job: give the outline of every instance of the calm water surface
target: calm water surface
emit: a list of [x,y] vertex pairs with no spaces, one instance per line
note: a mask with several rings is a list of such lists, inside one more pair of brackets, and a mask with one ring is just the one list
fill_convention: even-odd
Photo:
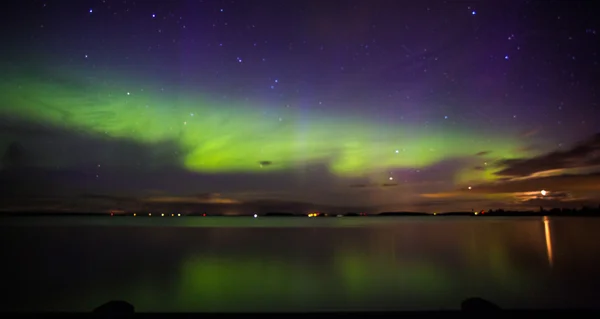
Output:
[[503,307],[598,307],[595,297],[600,286],[600,219],[584,218],[477,218],[469,217],[423,218],[415,217],[310,219],[306,218],[230,218],[208,217],[154,218],[67,217],[41,218],[1,219],[0,235],[4,248],[0,253],[3,265],[2,280],[6,297],[2,301],[2,310],[66,311],[88,311],[109,300],[120,299],[133,303],[137,311],[229,312],[248,311],[321,311],[457,309],[464,298],[477,296],[492,300]]

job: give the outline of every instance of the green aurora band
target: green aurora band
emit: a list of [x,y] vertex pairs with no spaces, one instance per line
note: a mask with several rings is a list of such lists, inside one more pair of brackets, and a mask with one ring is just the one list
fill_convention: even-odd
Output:
[[[126,77],[108,76],[109,82],[64,71],[58,76],[35,75],[27,72],[16,72],[6,76],[0,85],[0,116],[9,116],[104,138],[124,139],[146,144],[169,142],[176,143],[180,150],[180,164],[191,171],[213,173],[252,172],[299,169],[311,164],[325,163],[331,172],[342,177],[369,176],[378,180],[392,168],[423,168],[445,159],[471,157],[478,152],[489,151],[492,156],[484,159],[514,158],[524,154],[517,150],[526,145],[515,136],[494,132],[487,134],[482,127],[428,125],[424,126],[408,123],[404,125],[382,125],[375,120],[352,114],[329,114],[325,111],[303,110],[299,107],[282,108],[276,112],[269,108],[221,100],[188,90],[179,92],[166,90],[150,85],[143,86],[133,81],[113,81]],[[494,179],[493,171],[478,171],[468,170],[456,177],[456,182]]]

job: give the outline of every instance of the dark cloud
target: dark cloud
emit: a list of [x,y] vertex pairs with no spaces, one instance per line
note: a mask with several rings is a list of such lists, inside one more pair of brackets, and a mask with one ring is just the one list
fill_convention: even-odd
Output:
[[179,203],[202,204],[232,204],[241,203],[240,201],[233,199],[225,197],[218,193],[207,193],[203,194],[198,194],[190,196],[180,196],[176,195],[166,196],[150,196],[142,198],[141,201],[148,203]]
[[596,165],[600,165],[600,133],[566,151],[556,151],[539,156],[527,159],[512,159],[504,160],[498,163],[504,168],[495,174],[501,176],[510,176],[519,177],[527,176],[539,172],[557,169],[561,169],[583,167],[587,167]]
[[561,175],[533,178],[505,180],[485,184],[481,184],[474,186],[467,192],[476,193],[488,193],[492,194],[503,193],[507,193],[528,192],[544,190],[557,191],[600,191],[600,173],[591,173],[593,174],[569,175]]
[[199,199],[211,199],[218,198],[222,197],[221,194],[217,193],[199,193],[201,194],[197,194],[193,195],[194,198]]
[[356,183],[350,184],[349,188],[361,188],[365,189],[382,188],[386,188],[400,186],[410,186],[412,190],[424,187],[426,188],[437,187],[445,185],[450,185],[456,176],[465,168],[473,164],[471,158],[448,158],[434,163],[426,167],[414,168],[407,167],[390,169],[393,177],[393,182],[383,183]]
[[[505,160],[499,163],[503,167],[497,174],[499,178],[492,182],[473,185],[469,188],[465,187],[457,192],[434,194],[428,197],[435,198],[446,196],[457,203],[461,197],[471,202],[476,194],[504,194],[514,199],[517,204],[513,203],[507,198],[506,202],[497,204],[497,207],[509,207],[513,204],[530,207],[534,204],[543,204],[551,208],[555,204],[562,208],[565,204],[574,205],[573,203],[591,203],[600,201],[600,134],[597,134],[567,150],[553,152],[527,159]],[[541,195],[541,190],[546,190],[545,195]],[[541,172],[553,171],[550,173],[541,173]]]
[[405,183],[432,183],[453,181],[457,174],[467,167],[471,166],[473,161],[471,158],[447,158],[425,167],[417,169],[412,168],[408,169],[404,169],[400,171],[394,170],[394,176],[399,176],[396,179]]
[[534,192],[530,192],[518,193],[514,196],[517,198],[528,202],[532,200],[538,199],[542,201],[549,201],[554,200],[563,201],[569,199],[573,197],[570,193],[562,191],[556,192],[546,192],[542,195],[540,191],[536,191]]
[[[304,196],[309,200],[326,200],[328,190],[339,188],[348,183],[362,184],[362,180],[345,179],[331,174],[326,162],[307,165],[295,170],[286,170],[239,173],[200,173],[187,171],[180,162],[181,151],[174,143],[167,141],[156,143],[140,143],[125,139],[110,138],[102,134],[91,134],[23,121],[19,119],[2,117],[0,121],[0,153],[3,157],[3,165],[0,171],[0,197],[4,207],[40,206],[32,199],[41,198],[53,198],[64,204],[63,208],[91,210],[119,207],[134,209],[148,205],[188,207],[236,202],[228,195],[252,192],[260,194],[247,198],[242,202],[249,202],[261,198],[262,194],[285,193],[281,198]],[[355,194],[354,201],[368,195]],[[271,161],[264,160],[261,164],[272,165]],[[221,197],[217,192],[225,193]],[[56,209],[57,205],[48,205]]]
[[538,145],[527,145],[529,146],[525,146],[517,148],[518,153],[519,152],[523,152],[525,153],[535,151],[540,149],[540,146]]
[[524,137],[523,138],[527,137],[531,137],[538,134],[540,132],[540,128],[538,127],[539,128],[535,128],[524,131],[520,134],[520,137]]
[[434,212],[446,212],[450,210],[463,211],[471,211],[471,209],[479,209],[482,207],[488,207],[489,200],[481,198],[449,198],[445,199],[429,199],[425,201],[420,200],[412,203],[406,208],[413,211]]
[[5,157],[10,157],[13,164],[18,159],[20,166],[37,167],[52,167],[61,166],[76,169],[85,169],[100,164],[106,168],[111,166],[132,169],[147,169],[165,166],[179,166],[181,162],[181,149],[172,141],[164,141],[144,144],[122,138],[114,138],[101,134],[95,134],[64,129],[59,127],[23,121],[17,118],[1,118],[0,123],[0,147],[4,147]]
[[557,198],[556,198],[535,198],[512,204],[518,207],[518,206],[522,206],[529,207],[536,210],[540,207],[547,209],[554,208],[570,208],[593,207],[597,207],[598,202],[594,200],[582,199]]
[[118,202],[137,202],[138,198],[133,197],[119,196],[115,195],[99,194],[81,194],[78,198],[85,199],[89,199],[106,200]]
[[2,167],[4,169],[13,169],[18,168],[22,166],[26,166],[27,165],[26,161],[28,157],[23,148],[18,142],[12,142],[7,148],[4,154],[1,159]]
[[475,156],[483,156],[487,155],[491,153],[491,151],[482,151],[477,153],[476,152]]
[[364,188],[381,187],[391,187],[398,186],[398,184],[396,183],[384,183],[380,184],[353,184],[349,186],[352,188]]

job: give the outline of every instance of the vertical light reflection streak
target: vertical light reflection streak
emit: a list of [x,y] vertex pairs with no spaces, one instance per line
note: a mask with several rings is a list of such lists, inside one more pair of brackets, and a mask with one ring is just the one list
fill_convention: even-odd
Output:
[[544,224],[545,236],[546,245],[548,260],[549,265],[552,269],[553,265],[553,260],[552,241],[551,234],[550,221],[548,217],[549,216],[544,216],[543,220]]

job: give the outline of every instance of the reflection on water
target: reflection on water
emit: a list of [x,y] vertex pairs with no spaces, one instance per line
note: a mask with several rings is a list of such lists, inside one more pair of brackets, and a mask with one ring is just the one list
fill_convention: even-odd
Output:
[[39,219],[25,227],[15,222],[0,229],[3,243],[12,243],[1,255],[10,270],[2,275],[5,288],[11,290],[10,298],[1,301],[4,310],[66,310],[87,311],[108,300],[121,299],[129,301],[140,311],[290,311],[455,309],[467,297],[478,296],[492,300],[504,307],[546,307],[593,306],[595,289],[600,282],[600,276],[595,268],[600,258],[597,231],[600,221],[595,219],[501,218],[425,218],[358,218],[343,222],[338,219],[310,219],[310,225],[302,219],[298,227],[291,227],[290,219],[264,218],[258,225],[255,219],[224,219],[205,221],[210,227],[203,227],[196,219],[169,226],[150,225],[148,220],[133,223],[131,218],[101,219],[96,226],[88,220],[77,225],[73,220],[49,223]]
[[550,224],[550,220],[548,217],[544,217],[543,220],[544,224],[544,228],[546,245],[548,260],[549,266],[552,267],[553,263],[552,243],[551,232]]

